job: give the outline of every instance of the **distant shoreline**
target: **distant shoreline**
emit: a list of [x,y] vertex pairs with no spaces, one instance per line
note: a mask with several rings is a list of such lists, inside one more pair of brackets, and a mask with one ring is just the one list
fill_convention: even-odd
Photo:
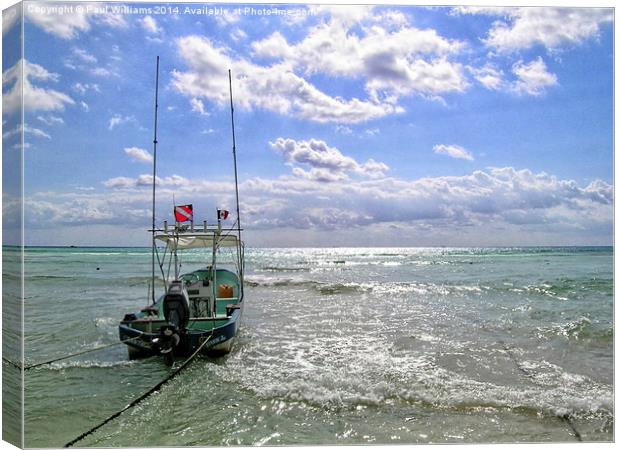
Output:
[[[399,249],[397,248],[410,249],[507,249],[539,249],[544,248],[555,249],[570,248],[581,249],[585,248],[602,249],[606,248],[613,249],[615,245],[521,245],[499,246],[361,246],[357,247],[353,246],[329,246],[321,247],[317,246],[283,247],[247,247],[247,249],[338,249],[353,248],[357,249],[372,248]],[[149,250],[151,246],[107,246],[69,245],[67,246],[53,245],[48,246],[44,245],[26,245],[23,248],[28,249],[140,249]],[[3,245],[2,248],[22,248],[20,245]]]

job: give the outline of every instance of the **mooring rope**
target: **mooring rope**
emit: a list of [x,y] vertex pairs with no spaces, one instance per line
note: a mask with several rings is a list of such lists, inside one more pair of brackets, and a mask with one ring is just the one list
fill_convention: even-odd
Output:
[[[509,346],[502,340],[497,341],[501,344],[508,355],[519,371],[525,375],[529,380],[533,384],[540,386],[540,383],[535,380],[532,373],[525,369],[521,365]],[[569,413],[566,413],[562,415],[556,415],[556,417],[566,423],[571,429],[577,441],[582,442],[582,438],[581,434],[577,429],[574,423],[571,418]]]
[[160,389],[165,384],[171,380],[189,365],[195,358],[211,338],[213,335],[212,333],[182,364],[165,378],[121,409],[108,417],[98,424],[64,445],[65,448],[72,446],[119,416],[124,412],[135,406]]
[[3,358],[1,359],[10,365],[13,366],[18,369],[21,370],[23,369],[22,365],[19,364],[5,357],[1,357]]
[[104,345],[90,349],[88,349],[78,352],[42,362],[26,366],[23,365],[10,360],[4,357],[2,359],[9,364],[21,370],[29,370],[41,366],[49,364],[66,359],[72,358],[80,355],[97,351],[112,347],[131,341],[136,340],[142,336],[136,336],[136,337],[119,341],[114,343]]
[[136,337],[119,341],[114,343],[104,345],[94,348],[85,350],[61,357],[46,361],[30,365],[23,368],[25,370],[29,370],[33,368],[49,364],[66,359],[72,358],[80,355],[97,351],[112,347],[131,341],[136,340],[142,336],[136,336]]

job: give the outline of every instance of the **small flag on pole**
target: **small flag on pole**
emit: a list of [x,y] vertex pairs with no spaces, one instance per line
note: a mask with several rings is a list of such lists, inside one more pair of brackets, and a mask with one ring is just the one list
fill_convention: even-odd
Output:
[[227,219],[229,215],[229,211],[225,210],[218,210],[218,219],[221,220],[225,220]]
[[190,203],[189,205],[184,205],[176,206],[174,211],[176,223],[177,222],[193,221],[193,207]]

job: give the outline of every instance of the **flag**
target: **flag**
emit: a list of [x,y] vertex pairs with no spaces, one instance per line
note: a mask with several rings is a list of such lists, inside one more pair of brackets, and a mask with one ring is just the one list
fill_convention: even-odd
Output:
[[218,220],[225,220],[228,218],[229,212],[230,211],[224,210],[218,210]]
[[193,220],[193,207],[190,203],[189,205],[184,205],[176,206],[174,212],[176,222],[180,222],[191,221]]

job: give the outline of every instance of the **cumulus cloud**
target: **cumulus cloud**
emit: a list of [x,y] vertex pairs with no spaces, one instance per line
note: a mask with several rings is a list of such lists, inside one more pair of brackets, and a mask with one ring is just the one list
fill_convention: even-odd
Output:
[[141,148],[135,147],[124,148],[125,152],[133,161],[143,163],[153,163],[153,156],[147,151]]
[[287,64],[264,66],[257,65],[244,59],[236,59],[229,56],[230,50],[215,45],[207,38],[199,36],[187,36],[177,40],[177,47],[181,57],[189,68],[188,72],[172,71],[172,85],[181,93],[191,98],[205,98],[222,105],[228,103],[228,68],[231,68],[235,77],[234,84],[237,106],[246,109],[258,108],[282,114],[289,114],[299,118],[322,122],[353,123],[361,122],[404,111],[392,102],[382,102],[374,100],[346,99],[329,96],[295,73]]
[[604,24],[613,23],[613,8],[579,8],[557,7],[527,7],[509,8],[459,7],[455,11],[462,14],[482,14],[496,16],[503,18],[495,22],[483,42],[489,47],[501,52],[511,52],[530,48],[536,45],[541,45],[549,50],[554,51],[565,45],[578,45],[589,39],[597,38],[600,34],[601,28]]
[[457,145],[452,145],[438,144],[433,147],[434,153],[446,155],[456,159],[463,159],[467,160],[472,161],[474,160],[473,155],[468,151],[462,147]]
[[387,165],[370,159],[365,163],[361,164],[350,157],[343,155],[337,148],[328,146],[324,141],[315,139],[298,141],[292,139],[278,138],[275,142],[270,142],[270,146],[284,157],[285,161],[291,165],[302,164],[310,166],[312,169],[308,172],[300,168],[293,168],[293,174],[302,178],[318,181],[334,181],[348,179],[347,172],[369,177],[382,177],[390,169]]
[[[406,17],[401,13],[388,11],[376,15],[370,14],[371,8],[359,7],[325,7],[332,14],[330,19],[312,28],[303,40],[291,45],[281,33],[276,32],[263,40],[254,42],[252,46],[255,56],[285,61],[309,75],[318,73],[351,78],[364,78],[367,92],[374,98],[418,94],[429,97],[436,97],[452,92],[464,92],[468,86],[461,65],[448,59],[450,55],[458,54],[465,46],[462,42],[441,37],[432,28],[424,30],[409,26]],[[352,27],[363,21],[367,22],[361,32],[353,31]]]
[[488,64],[483,67],[477,68],[469,66],[467,69],[482,86],[489,90],[494,90],[496,91],[502,89],[505,85],[504,76],[503,71],[489,64]]
[[3,72],[2,78],[3,90],[3,112],[11,114],[21,110],[23,99],[23,106],[26,111],[55,111],[64,110],[66,105],[70,105],[75,103],[73,99],[66,94],[59,91],[34,85],[34,81],[43,83],[48,82],[57,82],[60,78],[59,74],[50,72],[40,65],[28,62],[27,60],[21,59],[15,65]]
[[514,64],[512,69],[518,80],[513,85],[513,89],[517,92],[536,96],[544,93],[547,88],[557,84],[557,76],[547,71],[547,67],[540,56],[537,59],[526,64],[521,61]]

